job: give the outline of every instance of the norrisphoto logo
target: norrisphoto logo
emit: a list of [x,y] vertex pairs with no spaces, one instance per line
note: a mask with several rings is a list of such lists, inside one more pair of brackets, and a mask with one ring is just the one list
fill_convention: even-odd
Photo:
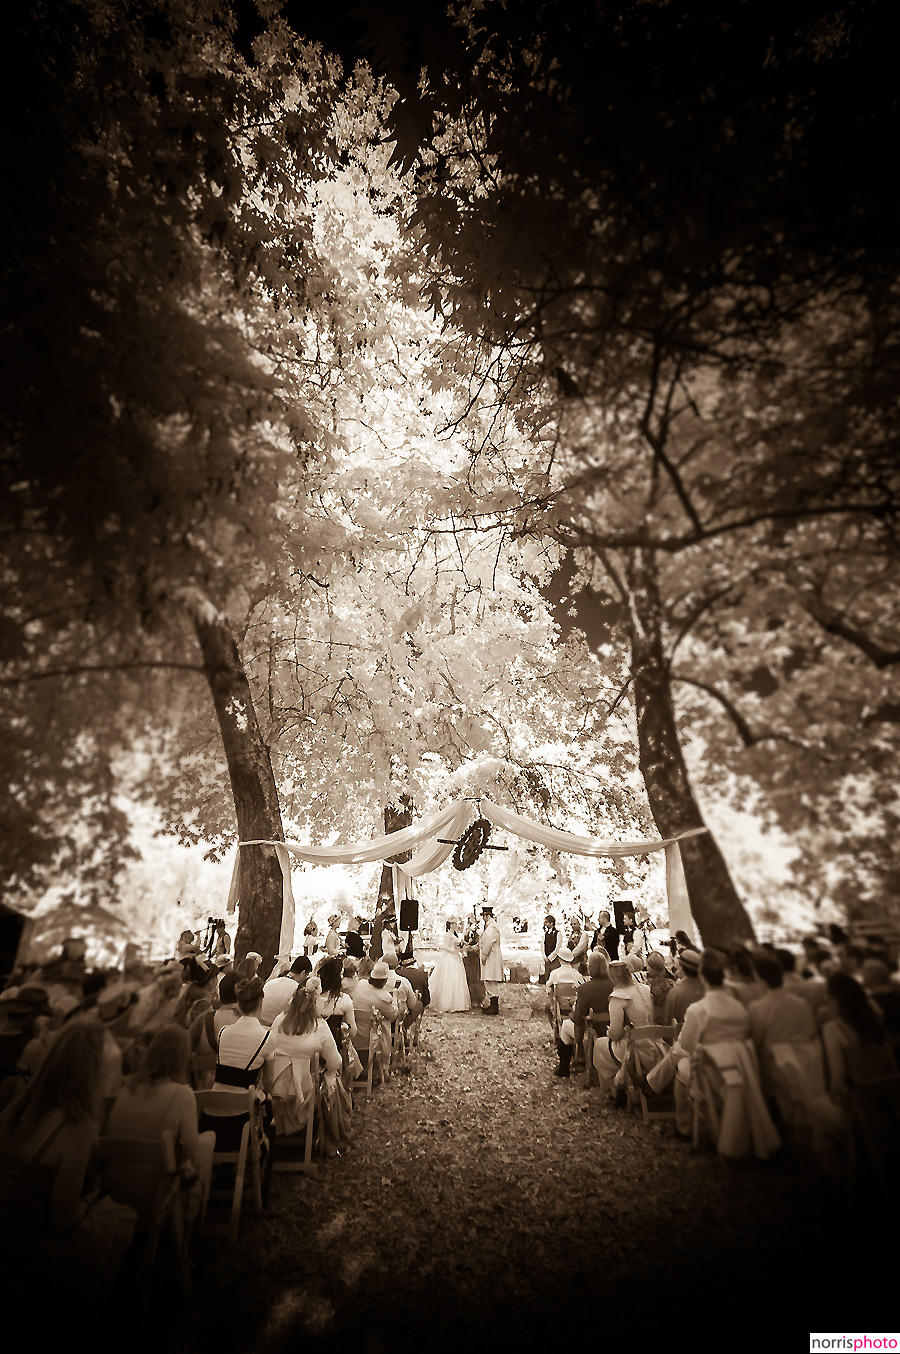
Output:
[[890,1351],[900,1349],[900,1333],[810,1333],[810,1353],[822,1351]]

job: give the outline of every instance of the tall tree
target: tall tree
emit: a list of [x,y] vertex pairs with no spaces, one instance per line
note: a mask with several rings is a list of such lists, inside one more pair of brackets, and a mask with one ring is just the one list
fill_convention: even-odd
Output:
[[[858,6],[825,20],[806,6],[760,5],[735,17],[731,7],[506,5],[490,1],[415,15],[401,4],[381,12],[372,51],[402,93],[393,117],[401,158],[418,168],[417,224],[434,261],[432,297],[485,348],[481,370],[520,402],[521,418],[545,444],[545,454],[522,475],[518,530],[544,529],[591,555],[616,600],[630,645],[642,761],[653,811],[663,832],[699,819],[680,754],[664,637],[663,586],[686,558],[693,572],[716,572],[715,551],[721,539],[828,514],[882,522],[896,511],[896,486],[888,482],[890,423],[884,396],[897,363],[887,336],[896,304],[898,194],[873,195],[872,127],[897,126],[884,72],[887,6]],[[783,463],[764,436],[747,459],[697,425],[712,383],[738,416],[734,377],[751,368],[771,401],[784,393],[767,376],[783,359],[793,329],[830,310],[853,316],[844,337],[875,356],[876,367],[832,361],[878,434],[864,452],[846,430],[837,464],[798,453]],[[747,933],[748,921],[711,839],[699,837],[684,853],[692,904],[706,941]],[[557,410],[548,406],[548,387],[558,392]]]
[[[116,0],[75,0],[64,8],[38,5],[19,12],[10,23],[23,94],[4,146],[14,197],[8,205],[4,284],[7,302],[2,354],[11,389],[2,422],[5,680],[19,692],[10,719],[39,720],[39,706],[60,682],[73,717],[54,767],[30,767],[32,781],[63,779],[86,736],[125,738],[124,720],[104,731],[104,701],[117,699],[120,676],[190,668],[206,679],[228,765],[237,830],[243,838],[282,836],[276,785],[228,614],[235,588],[260,589],[305,548],[297,530],[304,492],[332,439],[331,411],[316,363],[317,334],[343,321],[316,256],[305,191],[331,167],[338,70],[273,18],[245,58],[232,45],[230,9],[157,0],[136,10]],[[255,850],[246,853],[238,954],[251,944],[267,955],[276,950],[282,893],[277,861]],[[153,686],[132,683],[130,714],[151,722]],[[23,861],[12,859],[7,873],[20,877]]]

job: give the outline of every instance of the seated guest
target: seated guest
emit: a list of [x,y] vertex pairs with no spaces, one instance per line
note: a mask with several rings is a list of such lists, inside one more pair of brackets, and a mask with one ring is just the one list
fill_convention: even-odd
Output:
[[680,975],[667,997],[663,1024],[680,1024],[684,1019],[687,1008],[704,997],[704,988],[699,976],[701,957],[697,952],[691,949],[683,949],[675,960],[676,972]]
[[755,971],[766,989],[765,995],[751,1002],[748,1008],[751,1033],[759,1054],[765,1044],[804,1042],[817,1038],[817,1026],[812,1007],[803,998],[784,988],[784,971],[778,961],[760,952],[754,962]]
[[[550,971],[546,980],[548,1003],[547,1009],[550,1025],[555,1031],[554,1004],[557,997],[557,990],[561,985],[566,988],[576,989],[584,980],[583,976],[575,966],[573,950],[564,945],[557,950],[558,966]],[[574,1005],[574,989],[570,996],[565,997],[560,1007],[562,1015],[568,1015]]]
[[829,998],[825,982],[820,979],[803,979],[796,970],[796,958],[793,953],[785,948],[776,947],[773,951],[774,957],[781,966],[784,974],[784,986],[787,991],[806,999],[816,1014]]
[[574,1051],[584,1039],[586,1023],[589,1017],[593,1016],[595,1027],[599,1033],[606,1033],[609,1021],[608,1001],[615,984],[609,975],[609,959],[604,949],[596,949],[590,953],[588,960],[588,977],[577,989],[575,1003],[571,1017],[562,1021],[557,1042],[559,1065],[554,1074],[561,1077],[568,1077]]
[[376,1012],[383,1016],[386,1023],[382,1036],[382,1045],[380,1051],[384,1057],[390,1057],[390,1023],[397,1019],[398,1009],[394,994],[386,990],[391,971],[387,963],[379,959],[373,966],[368,977],[360,980],[353,995],[354,1011],[357,1027],[357,1035],[351,1040],[364,1063],[363,1055],[368,1053],[369,1041],[373,1018]]
[[855,1076],[867,1079],[894,1074],[897,1068],[880,1011],[857,980],[841,970],[828,979],[829,995],[837,1010],[837,1016],[823,1025],[821,1029],[826,1059],[829,1093],[833,1100],[843,1104],[848,1097],[850,1079]]
[[431,999],[430,995],[428,975],[425,969],[418,965],[413,951],[409,948],[400,961],[398,971],[412,986],[423,1009],[429,1005]]
[[[637,981],[626,962],[617,961],[609,965],[609,976],[614,985],[609,995],[609,1024],[607,1037],[598,1038],[594,1046],[594,1063],[602,1090],[610,1091],[615,1084],[621,1088],[624,1076],[623,1069],[627,1026],[638,1027],[654,1024],[652,998],[648,986]],[[639,1046],[637,1051],[643,1065],[651,1066],[660,1055],[655,1044],[649,1044],[645,1047]]]
[[844,1179],[849,1127],[848,1108],[853,1078],[865,1080],[896,1075],[897,1067],[881,1015],[858,982],[847,973],[837,969],[828,979],[829,1000],[836,1014],[821,1026],[827,1069],[828,1095],[819,1097],[810,1107],[813,1129],[813,1150],[820,1166],[837,1184]]
[[286,1011],[277,1016],[270,1033],[273,1055],[270,1078],[274,1107],[276,1131],[282,1134],[299,1133],[304,1125],[310,1096],[315,1088],[310,1073],[310,1058],[321,1058],[325,1065],[325,1094],[333,1094],[342,1065],[342,1058],[327,1022],[317,1015],[317,1002],[322,993],[320,978],[308,978],[304,985],[295,985],[294,993]]
[[270,978],[263,988],[264,996],[259,1020],[265,1025],[271,1026],[277,1016],[285,1010],[293,998],[298,984],[302,986],[312,973],[312,961],[307,955],[301,955],[292,962],[287,973],[278,977]]
[[202,959],[189,959],[184,963],[186,984],[175,1010],[174,1021],[187,1029],[198,1016],[213,1008],[213,1002],[217,994],[218,969],[211,963]]
[[233,1024],[239,1017],[236,994],[237,986],[240,980],[234,970],[230,970],[222,976],[219,986],[218,1008],[207,1011],[197,1016],[189,1030],[190,1052],[200,1054],[215,1054],[217,1050],[218,1036],[222,1029],[227,1025]]
[[[193,1092],[187,1083],[190,1046],[188,1032],[173,1024],[156,1033],[144,1052],[140,1067],[118,1094],[110,1112],[107,1132],[108,1136],[149,1140],[159,1139],[164,1131],[170,1131],[175,1145],[176,1159],[186,1179],[196,1177],[186,1204],[189,1223],[198,1217],[204,1192],[209,1188],[215,1137],[210,1131],[199,1135],[197,1103]],[[138,1163],[109,1162],[105,1173],[107,1187],[114,1198],[137,1209],[143,1223],[150,1221],[158,1182],[154,1168]]]
[[339,1050],[343,1044],[343,1023],[347,1024],[351,1037],[357,1032],[352,997],[342,990],[342,961],[338,956],[325,960],[320,966],[317,976],[322,987],[316,1002],[316,1015],[325,1020]]
[[744,1005],[749,1007],[751,1003],[765,996],[770,987],[759,977],[754,968],[753,958],[747,949],[737,946],[727,955],[726,972],[726,987],[733,992]]
[[342,990],[346,993],[352,995],[359,981],[358,968],[358,960],[354,957],[349,955],[344,958],[342,965]]
[[423,1008],[414,988],[407,977],[399,971],[399,959],[396,954],[387,954],[385,959],[391,971],[391,976],[386,988],[393,993],[397,1001],[398,1009],[398,1017],[403,1020],[404,1027],[408,1029],[415,1021]]
[[[258,977],[240,980],[236,987],[237,1020],[221,1029],[218,1035],[217,1062],[212,1090],[232,1092],[246,1104],[246,1091],[252,1087],[260,1087],[259,1100],[264,1101],[261,1084],[261,1074],[264,1067],[273,1058],[269,1028],[260,1022],[259,1017],[263,1002],[263,986]],[[225,1116],[205,1112],[201,1115],[200,1130],[215,1132],[217,1149],[224,1151],[239,1150],[245,1114]],[[268,1136],[271,1125],[271,1109],[266,1102],[261,1109],[262,1131]],[[263,1177],[264,1199],[267,1193],[271,1167],[271,1154],[269,1152]]]
[[[98,1022],[79,1020],[68,1025],[55,1037],[39,1069],[0,1115],[0,1151],[47,1169],[48,1192],[6,1196],[0,1247],[10,1272],[50,1275],[56,1294],[75,1304],[89,1300],[110,1281],[133,1235],[138,1214],[132,1209],[90,1192],[89,1166],[98,1141],[102,1106],[102,1084],[105,1032]],[[79,1309],[74,1305],[67,1310],[70,1319]],[[4,1173],[8,1184],[12,1173],[6,1165]]]
[[861,969],[861,977],[863,985],[870,998],[880,1010],[888,1034],[893,1038],[900,1036],[900,986],[892,981],[888,964],[881,959],[869,958],[864,960]]
[[216,1078],[212,1089],[242,1091],[259,1084],[260,1072],[265,1062],[273,1056],[269,1040],[270,1030],[259,1019],[264,997],[264,988],[257,977],[239,982],[236,987],[236,1001],[238,1017],[232,1024],[224,1026],[218,1034]]
[[675,1077],[676,1126],[683,1135],[690,1132],[692,1116],[688,1095],[691,1056],[701,1044],[711,1044],[746,1039],[750,1031],[750,1020],[747,1008],[724,986],[725,970],[723,956],[718,950],[706,949],[701,957],[699,975],[704,991],[703,997],[687,1008],[681,1033],[673,1046],[647,1076],[647,1084],[652,1091],[659,1091]]
[[667,1023],[665,1017],[666,1002],[669,994],[675,985],[675,981],[667,972],[665,956],[657,951],[653,951],[648,954],[646,962],[647,983],[653,1001],[654,1015],[655,1022],[660,1024]]
[[46,1053],[46,1046],[43,1041],[51,1013],[46,990],[34,984],[26,984],[18,988],[8,989],[0,996],[0,1021],[0,1086],[9,1079],[9,1085],[4,1087],[0,1101],[3,1105],[37,1069]]

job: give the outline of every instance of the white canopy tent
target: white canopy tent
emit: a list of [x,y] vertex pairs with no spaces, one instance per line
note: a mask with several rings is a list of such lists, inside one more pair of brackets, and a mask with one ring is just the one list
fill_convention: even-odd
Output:
[[283,877],[283,911],[279,952],[287,955],[293,944],[295,912],[291,880],[291,856],[312,864],[357,864],[386,860],[410,849],[415,854],[402,866],[394,866],[395,897],[409,896],[409,881],[434,871],[448,859],[459,839],[479,814],[494,826],[556,851],[595,857],[643,856],[663,849],[666,854],[666,874],[670,929],[692,933],[692,923],[679,846],[681,840],[709,830],[703,826],[672,838],[617,842],[576,834],[542,825],[484,799],[456,801],[408,828],[360,843],[315,847],[299,843],[256,840],[238,843],[227,908],[229,915],[234,913],[240,897],[240,848],[253,845],[272,847],[278,857]]

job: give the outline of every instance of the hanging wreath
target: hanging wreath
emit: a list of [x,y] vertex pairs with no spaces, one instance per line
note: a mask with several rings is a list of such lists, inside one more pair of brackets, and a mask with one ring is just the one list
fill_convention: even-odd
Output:
[[467,869],[477,861],[487,845],[491,830],[491,824],[484,817],[479,817],[466,831],[458,842],[452,858],[453,867],[460,871]]

